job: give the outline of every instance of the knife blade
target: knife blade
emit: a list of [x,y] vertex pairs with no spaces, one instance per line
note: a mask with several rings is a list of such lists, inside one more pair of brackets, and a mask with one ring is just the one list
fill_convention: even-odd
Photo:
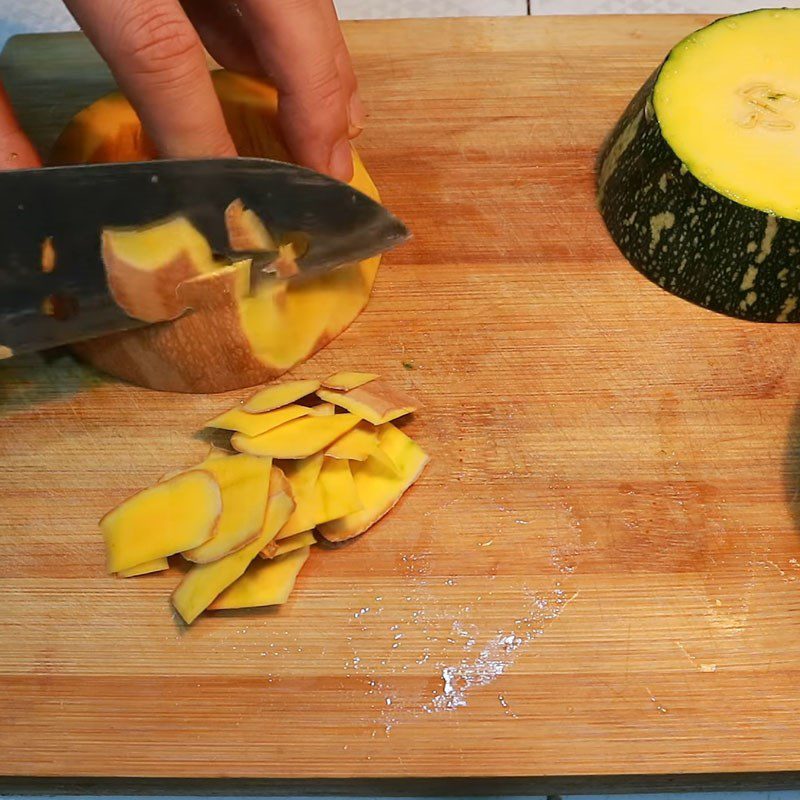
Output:
[[[148,324],[127,315],[116,303],[110,293],[101,254],[102,229],[138,227],[179,215],[187,218],[206,238],[214,252],[229,253],[224,211],[237,197],[275,232],[301,232],[310,244],[298,262],[298,280],[376,255],[404,242],[411,235],[401,221],[375,201],[346,184],[307,169],[267,159],[235,158],[211,160],[166,160],[151,162],[70,166],[0,172],[0,359],[142,326]],[[268,256],[259,261],[268,265]]]

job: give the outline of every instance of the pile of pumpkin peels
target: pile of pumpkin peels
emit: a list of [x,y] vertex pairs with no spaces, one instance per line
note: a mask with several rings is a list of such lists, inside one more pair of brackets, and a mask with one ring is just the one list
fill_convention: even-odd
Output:
[[104,517],[99,524],[106,542],[109,572],[126,578],[168,569],[168,557],[179,553],[193,565],[172,595],[172,603],[186,623],[192,623],[203,611],[279,605],[287,600],[317,538],[315,531],[331,543],[358,537],[389,512],[423,471],[429,456],[392,422],[417,410],[413,400],[369,373],[340,372],[322,381],[302,380],[267,386],[244,403],[208,421],[205,427],[232,431],[231,444],[236,453],[214,448],[198,466],[165,475],[157,484],[134,495]]

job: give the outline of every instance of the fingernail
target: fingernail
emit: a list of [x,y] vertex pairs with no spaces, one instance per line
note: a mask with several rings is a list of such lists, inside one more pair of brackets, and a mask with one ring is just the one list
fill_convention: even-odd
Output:
[[349,181],[353,176],[353,164],[351,147],[347,139],[343,139],[338,141],[333,148],[329,162],[329,172],[333,177],[343,181]]
[[362,130],[366,122],[366,112],[357,89],[350,97],[349,106],[349,120],[351,128]]

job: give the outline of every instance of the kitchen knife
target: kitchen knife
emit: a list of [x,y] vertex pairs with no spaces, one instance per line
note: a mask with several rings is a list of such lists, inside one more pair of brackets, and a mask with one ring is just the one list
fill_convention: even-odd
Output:
[[[237,197],[260,218],[274,235],[299,231],[309,246],[298,262],[298,280],[382,253],[410,237],[404,224],[375,201],[346,184],[304,168],[267,159],[237,158],[212,160],[170,160],[136,163],[83,165],[0,172],[0,359],[141,326],[148,324],[128,316],[116,303],[110,293],[101,254],[102,229],[142,226],[179,215],[188,219],[207,239],[214,252],[229,254],[224,211]],[[270,253],[253,260],[268,273]]]

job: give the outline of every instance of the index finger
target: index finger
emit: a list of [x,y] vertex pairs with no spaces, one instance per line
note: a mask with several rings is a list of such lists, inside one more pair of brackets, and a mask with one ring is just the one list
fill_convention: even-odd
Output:
[[282,127],[291,151],[300,163],[343,180],[352,178],[353,166],[349,141],[348,102],[337,65],[337,40],[318,0],[242,0],[241,9],[250,27],[257,54],[267,72],[274,77],[279,93],[279,114]]
[[190,158],[233,156],[236,151],[225,124],[221,109],[212,85],[200,39],[176,0],[66,0],[68,7],[108,65],[117,81],[136,109],[146,130],[162,156]]

